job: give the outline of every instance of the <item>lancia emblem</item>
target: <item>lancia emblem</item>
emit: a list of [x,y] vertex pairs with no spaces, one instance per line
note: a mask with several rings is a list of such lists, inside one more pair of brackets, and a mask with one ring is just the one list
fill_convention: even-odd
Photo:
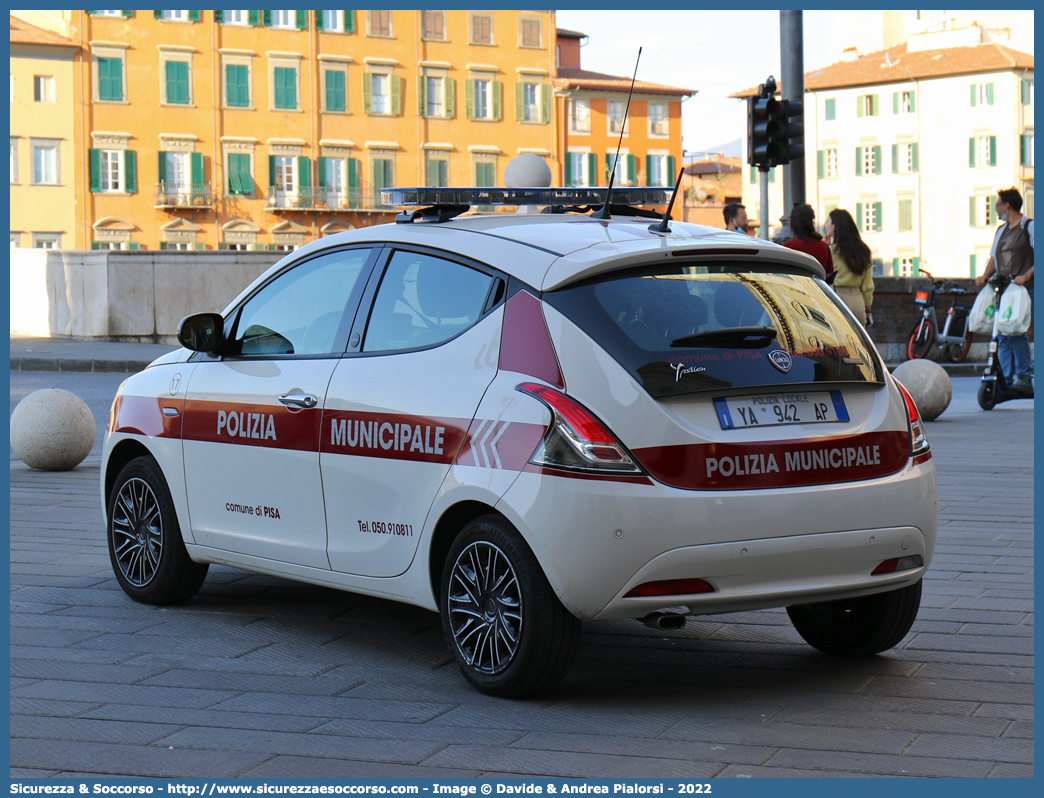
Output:
[[773,366],[783,373],[789,372],[792,367],[793,363],[791,355],[787,352],[783,350],[774,350],[767,355]]

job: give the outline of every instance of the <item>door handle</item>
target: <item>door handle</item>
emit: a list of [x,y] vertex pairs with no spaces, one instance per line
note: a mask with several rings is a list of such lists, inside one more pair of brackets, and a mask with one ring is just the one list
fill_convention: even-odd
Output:
[[279,397],[279,401],[286,406],[291,406],[308,409],[315,407],[318,403],[317,397],[307,394],[287,394]]

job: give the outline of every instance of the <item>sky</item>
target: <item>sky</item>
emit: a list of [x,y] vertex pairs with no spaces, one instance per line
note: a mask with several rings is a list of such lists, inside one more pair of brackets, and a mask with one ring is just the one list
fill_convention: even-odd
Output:
[[[741,138],[747,115],[740,100],[728,98],[732,93],[761,84],[770,75],[781,80],[779,10],[707,11],[667,10],[578,10],[560,9],[556,11],[556,26],[588,34],[589,38],[581,51],[581,64],[584,69],[631,77],[640,45],[643,49],[637,79],[697,90],[697,94],[682,103],[683,146],[686,152],[717,151],[722,144]],[[814,10],[803,12],[804,71],[827,65],[827,12]]]

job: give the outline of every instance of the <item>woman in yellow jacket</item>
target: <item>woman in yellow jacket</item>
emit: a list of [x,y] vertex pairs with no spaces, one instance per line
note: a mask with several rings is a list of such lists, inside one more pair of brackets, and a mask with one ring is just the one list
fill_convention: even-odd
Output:
[[874,290],[871,250],[861,238],[856,224],[848,211],[841,209],[834,209],[829,213],[825,228],[834,266],[835,276],[833,286],[840,299],[848,306],[859,320],[867,326],[872,326],[871,310]]

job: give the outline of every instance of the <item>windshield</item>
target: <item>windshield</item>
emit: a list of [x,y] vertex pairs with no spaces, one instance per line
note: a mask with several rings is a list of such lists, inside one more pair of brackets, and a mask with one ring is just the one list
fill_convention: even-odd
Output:
[[655,397],[722,388],[832,382],[880,382],[883,378],[873,346],[827,285],[803,272],[774,265],[770,270],[756,264],[734,262],[631,270],[544,294],[544,300],[568,317],[609,352]]

